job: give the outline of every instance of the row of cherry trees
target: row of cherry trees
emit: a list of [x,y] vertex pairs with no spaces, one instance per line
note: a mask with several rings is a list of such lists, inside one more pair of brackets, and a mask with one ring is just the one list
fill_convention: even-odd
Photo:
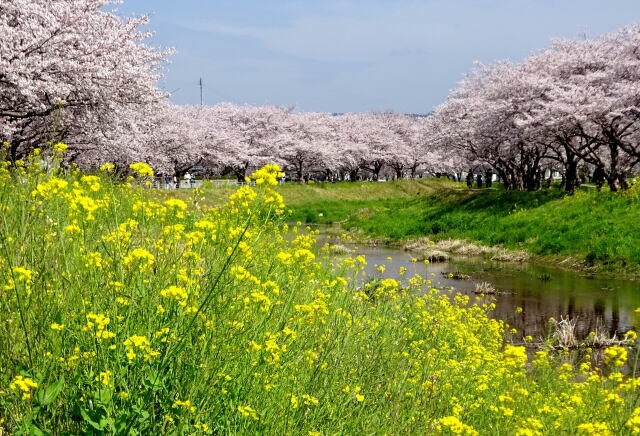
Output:
[[146,16],[124,19],[113,10],[116,0],[3,0],[0,4],[0,140],[8,146],[10,159],[16,161],[34,148],[64,140],[69,146],[67,159],[84,167],[94,167],[105,162],[114,162],[124,169],[133,161],[147,161],[162,173],[180,175],[196,166],[210,172],[231,172],[242,179],[249,169],[271,162],[283,164],[289,173],[299,180],[311,173],[322,173],[327,179],[346,178],[355,179],[363,170],[376,179],[385,171],[391,171],[398,177],[417,174],[419,166],[431,163],[430,169],[444,171],[448,169],[433,151],[424,146],[424,119],[390,113],[333,115],[321,113],[296,113],[285,108],[241,106],[226,104],[209,107],[171,105],[157,85],[161,69],[171,51],[151,48],[145,41],[150,35],[139,30],[149,20]]
[[519,64],[505,62],[476,68],[435,112],[430,119],[430,144],[462,154],[472,165],[489,167],[497,172],[507,188],[532,190],[540,187],[546,169],[561,172],[567,191],[573,191],[577,182],[579,165],[589,165],[594,175],[607,183],[612,190],[627,189],[627,180],[640,161],[640,26],[632,26],[596,39],[582,40],[558,40],[548,49],[532,55]]
[[18,160],[35,147],[63,140],[69,144],[68,160],[90,168],[110,161],[125,169],[133,161],[146,161],[163,174],[180,176],[193,168],[212,173],[233,173],[241,180],[249,170],[267,163],[280,163],[291,177],[301,180],[311,174],[329,180],[415,176],[425,171],[432,172],[497,174],[508,189],[538,189],[546,172],[561,172],[566,189],[573,192],[578,179],[578,169],[586,165],[614,190],[627,188],[627,179],[640,161],[640,26],[629,27],[593,40],[562,40],[516,64],[507,62],[477,67],[430,117],[416,117],[388,112],[361,114],[298,113],[291,109],[268,106],[260,107],[221,104],[214,106],[181,106],[168,103],[168,95],[157,87],[161,69],[171,51],[152,48],[144,42],[150,35],[139,29],[149,20],[146,16],[124,19],[111,10],[116,0],[3,0],[0,4],[0,140],[7,145],[10,159]]
[[127,148],[110,147],[107,154],[79,153],[76,158],[82,166],[95,166],[107,160],[124,167],[132,160],[142,160],[149,163],[162,174],[181,176],[194,168],[214,174],[232,173],[241,181],[248,172],[267,163],[277,163],[285,168],[289,177],[300,180],[310,177],[326,180],[355,180],[362,177],[377,179],[383,174],[393,177],[414,177],[425,171],[436,172],[449,172],[453,161],[444,159],[425,145],[425,119],[396,113],[349,114],[335,115],[326,113],[294,112],[289,109],[271,106],[258,107],[221,104],[214,106],[199,106],[177,105],[166,103],[140,114],[136,130],[131,132],[126,141]]

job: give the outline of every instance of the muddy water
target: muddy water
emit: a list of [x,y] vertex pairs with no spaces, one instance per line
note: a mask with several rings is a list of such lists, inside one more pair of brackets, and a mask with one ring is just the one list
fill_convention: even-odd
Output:
[[[640,329],[640,313],[635,313],[635,309],[640,307],[640,281],[590,278],[579,273],[561,269],[527,264],[498,263],[476,258],[459,258],[446,263],[411,263],[412,254],[399,249],[361,245],[348,247],[354,250],[354,254],[364,254],[367,259],[367,277],[389,277],[399,279],[399,267],[407,267],[406,278],[416,274],[433,279],[433,286],[445,290],[450,289],[475,297],[476,283],[488,282],[499,291],[494,300],[496,307],[491,316],[503,320],[518,330],[518,336],[530,335],[537,339],[545,335],[549,318],[569,317],[577,321],[577,332],[579,337],[584,337],[597,328],[619,335],[631,329]],[[448,275],[455,272],[463,273],[471,277],[466,280],[454,280]],[[383,275],[375,268],[380,265],[386,265]],[[516,311],[518,307],[522,308],[521,312]]]

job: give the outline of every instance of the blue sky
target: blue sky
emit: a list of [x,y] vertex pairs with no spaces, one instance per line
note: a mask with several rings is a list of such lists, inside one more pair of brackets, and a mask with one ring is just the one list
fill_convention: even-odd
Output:
[[156,33],[151,44],[175,47],[177,51],[166,69],[162,87],[173,93],[172,100],[177,103],[199,103],[198,78],[203,77],[205,105],[228,101],[240,104],[269,104],[295,106],[298,110],[344,112],[390,109],[407,113],[427,113],[443,100],[476,60],[486,63],[504,59],[521,59],[534,50],[546,47],[553,37],[577,37],[585,30],[589,38],[640,21],[640,0],[286,0],[126,0],[119,8],[122,15],[150,13],[153,18],[149,27]]

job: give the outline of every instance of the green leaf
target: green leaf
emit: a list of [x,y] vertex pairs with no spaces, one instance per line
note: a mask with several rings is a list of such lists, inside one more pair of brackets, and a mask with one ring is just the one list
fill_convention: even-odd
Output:
[[18,428],[16,429],[14,434],[18,435],[39,436],[46,436],[46,434],[36,426],[33,422],[33,417],[31,414],[27,414],[23,419]]
[[30,433],[28,433],[32,436],[45,436],[45,433],[41,430],[34,424],[33,423],[31,428],[30,429]]
[[88,423],[95,429],[100,431],[104,430],[107,425],[108,425],[109,421],[105,415],[101,413],[96,413],[95,411],[91,411],[84,408],[81,408],[80,412],[83,419]]
[[94,393],[94,399],[99,403],[104,406],[108,406],[111,402],[113,397],[114,390],[110,388],[103,388]]
[[158,376],[157,372],[153,371],[143,380],[143,384],[146,388],[152,390],[150,391],[157,392],[163,388],[163,378]]
[[140,423],[144,422],[149,419],[150,415],[150,413],[149,412],[145,410],[141,410],[139,413],[138,419],[137,419]]
[[63,389],[65,380],[63,374],[57,381],[50,385],[44,390],[39,390],[35,397],[41,406],[46,406],[52,403],[56,399]]

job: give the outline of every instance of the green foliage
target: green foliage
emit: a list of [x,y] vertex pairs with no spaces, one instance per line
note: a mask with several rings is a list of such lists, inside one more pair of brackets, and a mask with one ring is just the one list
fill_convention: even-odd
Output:
[[338,189],[332,199],[310,199],[292,204],[294,218],[306,222],[320,223],[341,222],[346,229],[359,228],[374,237],[395,241],[430,235],[435,240],[451,238],[478,241],[486,245],[501,245],[512,249],[525,250],[532,254],[542,256],[571,256],[604,270],[636,269],[640,262],[640,234],[637,230],[637,224],[640,220],[640,205],[636,197],[623,193],[581,191],[572,196],[556,189],[534,192],[518,192],[499,190],[468,190],[448,183],[444,189],[434,189],[421,195],[399,196],[373,195],[366,200],[341,199]]
[[[605,351],[606,376],[587,359],[574,368],[565,354],[538,353],[529,364],[525,347],[507,343],[504,323],[486,316],[492,306],[432,288],[428,279],[416,276],[401,282],[384,277],[358,288],[366,260],[362,256],[334,259],[327,249],[318,249],[314,233],[282,225],[283,198],[269,187],[242,187],[210,209],[205,191],[175,192],[181,199],[147,189],[144,178],[121,183],[106,175],[63,174],[46,169],[39,159],[0,169],[0,433],[39,435],[62,434],[130,435],[151,434],[298,434],[310,436],[334,434],[570,434],[593,427],[621,434],[640,431],[640,410],[637,406],[638,379],[622,375],[629,349],[615,346]],[[394,205],[384,203],[359,214],[364,221]],[[399,182],[393,190],[412,186]]]

